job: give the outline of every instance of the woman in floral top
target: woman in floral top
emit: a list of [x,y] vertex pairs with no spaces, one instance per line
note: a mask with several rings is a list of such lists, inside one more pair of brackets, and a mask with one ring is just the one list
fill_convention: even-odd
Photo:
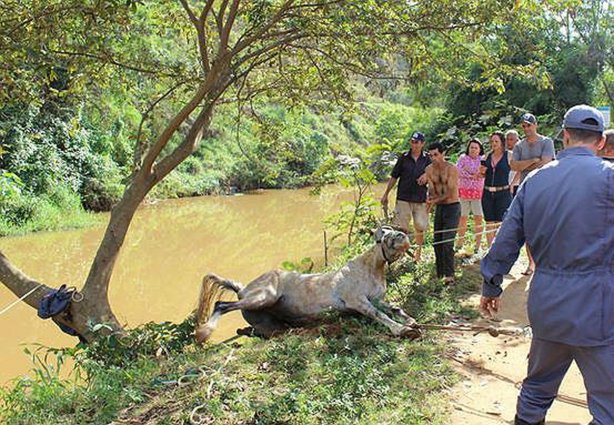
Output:
[[478,252],[481,244],[483,225],[483,215],[481,201],[484,184],[484,178],[480,171],[481,160],[484,153],[482,144],[476,137],[469,142],[465,154],[460,156],[457,163],[457,167],[459,175],[459,182],[458,187],[461,206],[461,215],[458,228],[457,248],[463,247],[464,241],[464,236],[466,232],[469,212],[472,212],[474,221],[475,245],[474,252]]

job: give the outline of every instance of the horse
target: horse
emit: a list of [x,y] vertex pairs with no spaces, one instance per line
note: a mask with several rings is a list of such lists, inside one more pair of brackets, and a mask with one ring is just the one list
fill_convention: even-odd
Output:
[[[376,243],[364,253],[352,259],[338,270],[326,273],[304,274],[293,271],[272,270],[262,275],[243,287],[240,283],[222,278],[214,274],[207,274],[202,281],[197,307],[195,337],[199,344],[208,340],[222,315],[231,311],[239,310],[251,327],[237,333],[267,338],[289,329],[313,324],[327,311],[335,310],[344,313],[359,313],[386,326],[394,336],[416,338],[420,336],[416,321],[401,309],[383,301],[386,289],[385,266],[401,258],[409,248],[410,243],[406,234],[387,226],[380,226],[373,234]],[[237,294],[239,301],[220,301],[225,290],[229,290]],[[399,316],[401,322],[392,319],[389,314]]]

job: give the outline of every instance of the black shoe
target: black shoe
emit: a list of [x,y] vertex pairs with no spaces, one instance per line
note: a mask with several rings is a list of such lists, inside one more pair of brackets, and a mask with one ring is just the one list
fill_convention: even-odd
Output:
[[517,416],[515,416],[514,423],[514,425],[544,425],[545,423],[545,419],[542,420],[536,423],[530,423],[525,421],[521,419]]

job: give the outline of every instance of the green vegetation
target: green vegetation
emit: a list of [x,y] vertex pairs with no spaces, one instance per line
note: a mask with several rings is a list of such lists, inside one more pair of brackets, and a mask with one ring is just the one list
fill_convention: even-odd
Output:
[[[249,115],[238,117],[235,108],[221,107],[211,127],[211,134],[198,150],[158,185],[149,196],[155,198],[170,198],[249,190],[257,188],[291,188],[313,184],[321,165],[337,153],[349,154],[372,144],[399,148],[413,129],[428,127],[441,110],[416,108],[371,98],[361,104],[356,112],[342,117],[335,113],[304,108],[291,110],[280,106],[264,105]],[[77,115],[67,110],[55,111],[59,116],[52,117],[50,112],[32,106],[3,112],[6,118],[0,129],[2,148],[0,155],[0,168],[5,169],[0,179],[0,236],[43,230],[77,227],[94,223],[95,219],[84,211],[106,211],[118,200],[130,172],[129,135],[119,117],[108,132],[102,132],[90,123],[96,119],[87,116],[83,107]]]

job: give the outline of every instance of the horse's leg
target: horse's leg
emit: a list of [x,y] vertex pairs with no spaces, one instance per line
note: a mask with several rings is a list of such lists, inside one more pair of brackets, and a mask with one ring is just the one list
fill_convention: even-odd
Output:
[[242,310],[242,314],[244,318],[252,327],[250,331],[242,330],[236,332],[239,334],[253,336],[259,336],[267,339],[275,334],[288,330],[289,326],[264,309],[265,310]]
[[196,340],[201,343],[208,339],[213,331],[217,326],[219,319],[223,314],[236,310],[258,310],[275,304],[279,297],[276,292],[268,288],[255,288],[246,293],[242,293],[243,298],[238,301],[228,302],[222,301],[216,302],[213,313],[207,322],[196,330]]
[[402,318],[406,325],[412,325],[416,323],[415,319],[410,316],[401,308],[390,304],[380,299],[377,304],[387,313],[396,315]]
[[347,307],[356,311],[388,327],[394,336],[411,336],[416,337],[420,336],[419,331],[413,327],[401,324],[393,320],[383,312],[374,307],[366,297],[362,297],[352,300],[345,300]]

